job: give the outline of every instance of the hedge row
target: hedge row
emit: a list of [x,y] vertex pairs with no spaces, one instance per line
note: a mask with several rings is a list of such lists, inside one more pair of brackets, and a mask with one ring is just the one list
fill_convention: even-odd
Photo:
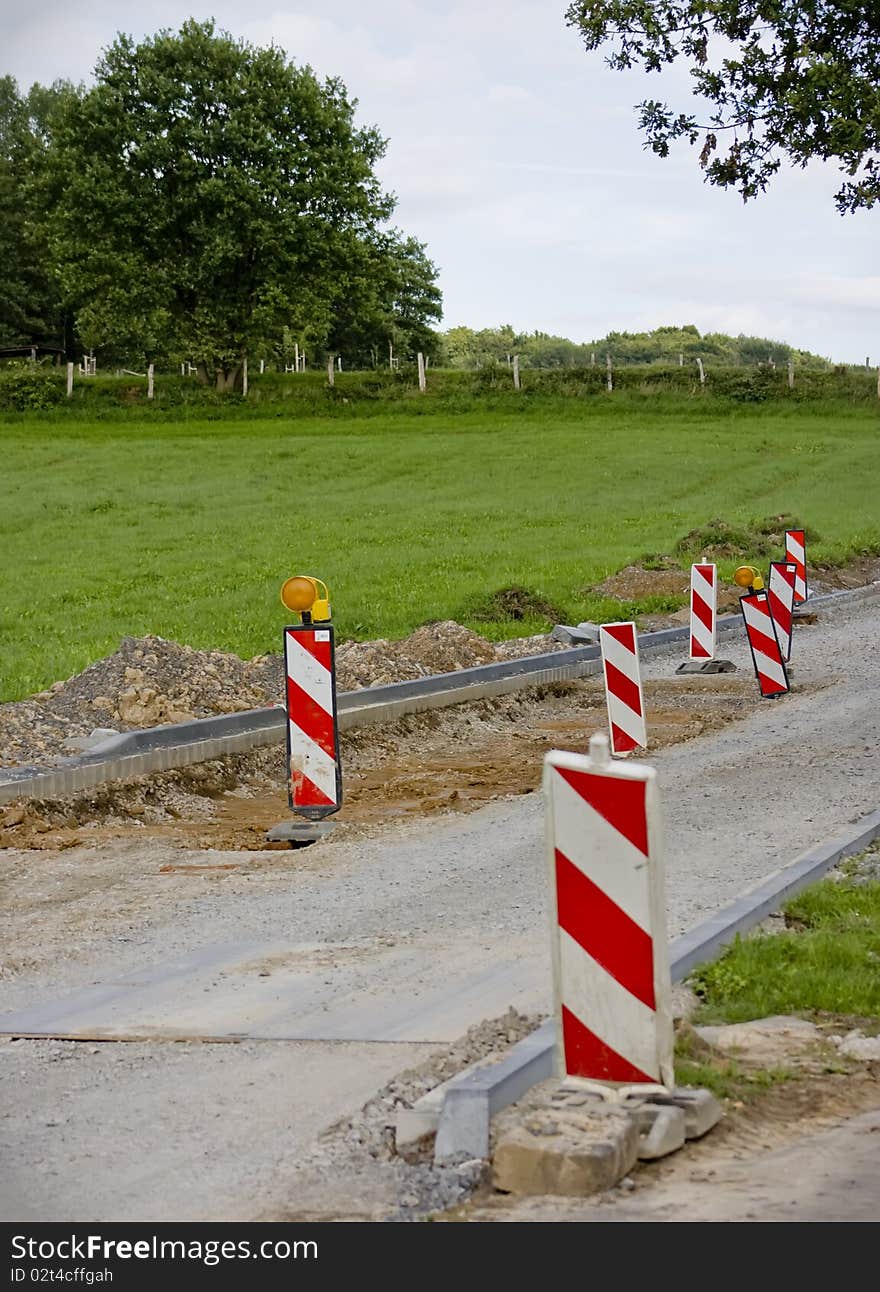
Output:
[[[48,413],[53,416],[116,416],[123,409],[160,412],[178,410],[228,412],[232,415],[274,409],[286,415],[343,414],[371,406],[402,406],[409,412],[476,406],[514,406],[542,396],[608,398],[605,368],[523,370],[520,391],[514,391],[512,374],[505,364],[473,371],[428,370],[426,392],[420,393],[415,369],[338,373],[331,388],[324,371],[299,374],[268,373],[251,377],[246,402],[241,395],[225,395],[180,374],[156,374],[153,401],[147,400],[147,378],[117,376],[76,377],[72,398],[66,396],[66,373],[56,367],[0,366],[0,412],[8,414]],[[826,371],[796,370],[794,387],[790,387],[785,368],[708,368],[702,387],[694,368],[630,365],[613,370],[613,391],[648,395],[667,392],[695,398],[708,397],[736,403],[799,402],[831,399],[860,404],[878,401],[877,378],[870,372],[840,367]]]

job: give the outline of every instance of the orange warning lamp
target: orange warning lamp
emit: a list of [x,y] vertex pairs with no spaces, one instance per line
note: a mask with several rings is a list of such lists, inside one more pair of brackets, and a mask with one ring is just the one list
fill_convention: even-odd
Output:
[[304,622],[330,620],[329,592],[325,583],[314,576],[296,575],[287,579],[281,587],[280,598],[286,608],[301,615]]
[[754,591],[762,590],[764,586],[763,578],[755,566],[744,565],[737,568],[733,576],[734,582],[739,586]]

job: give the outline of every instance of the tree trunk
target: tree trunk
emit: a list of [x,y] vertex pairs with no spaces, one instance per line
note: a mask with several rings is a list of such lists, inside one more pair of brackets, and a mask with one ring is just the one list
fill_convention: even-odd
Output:
[[196,374],[199,384],[206,385],[209,383],[209,379],[206,364],[200,361],[196,366]]
[[218,368],[216,375],[216,390],[220,393],[232,393],[236,388],[242,373],[242,365],[238,364],[230,369]]

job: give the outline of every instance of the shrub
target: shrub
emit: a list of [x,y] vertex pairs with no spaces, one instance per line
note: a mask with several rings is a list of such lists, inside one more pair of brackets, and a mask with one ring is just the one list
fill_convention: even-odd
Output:
[[64,379],[52,370],[27,364],[11,364],[0,370],[0,410],[23,412],[48,410],[62,401],[65,394]]

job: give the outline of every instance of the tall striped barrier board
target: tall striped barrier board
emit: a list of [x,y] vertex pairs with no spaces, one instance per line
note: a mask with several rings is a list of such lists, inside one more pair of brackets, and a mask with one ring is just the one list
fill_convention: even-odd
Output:
[[787,693],[790,689],[788,677],[770,607],[768,590],[762,590],[740,597],[740,605],[761,696],[765,698],[771,698]]
[[652,767],[610,761],[606,736],[592,738],[589,756],[554,750],[545,756],[543,781],[557,1034],[557,1074],[572,1083],[651,1084],[673,1087],[671,987],[665,915],[663,858],[656,773]]
[[647,747],[647,736],[636,627],[634,621],[601,625],[599,632],[612,751],[616,755],[626,754],[639,747]]
[[809,593],[806,576],[805,530],[785,530],[785,561],[795,564],[796,570],[794,603],[798,605],[806,601],[809,597]]
[[319,820],[338,811],[342,803],[342,787],[339,754],[336,701],[334,629],[328,621],[287,627],[284,631],[284,650],[286,681],[288,779],[288,801],[293,812],[310,820]]
[[772,615],[783,660],[787,663],[791,657],[791,651],[793,627],[793,613],[797,567],[791,562],[770,562],[768,589],[770,611]]
[[716,644],[717,592],[717,566],[712,563],[698,563],[691,566],[690,637],[689,659],[694,660],[714,659]]

